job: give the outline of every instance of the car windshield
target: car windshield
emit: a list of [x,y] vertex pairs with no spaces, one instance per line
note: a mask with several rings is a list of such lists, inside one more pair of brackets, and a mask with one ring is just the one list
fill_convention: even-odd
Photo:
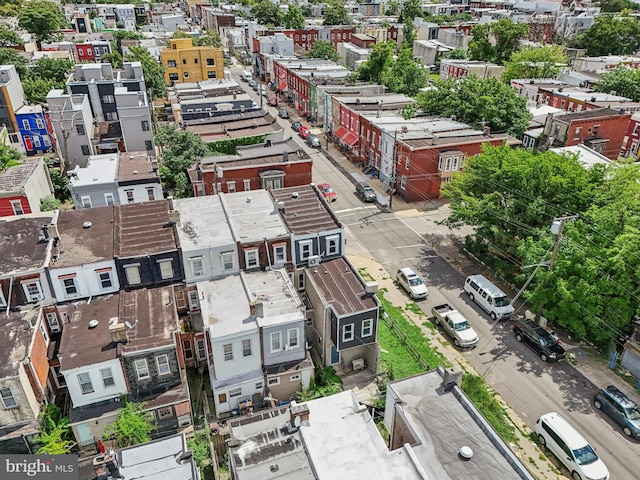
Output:
[[422,280],[419,277],[409,278],[409,285],[414,286],[422,285],[423,284]]
[[540,337],[540,344],[543,346],[550,346],[558,342],[557,341],[557,340],[549,334],[541,334]]
[[636,406],[634,406],[634,407],[626,409],[626,415],[629,420],[640,420],[640,409]]
[[495,306],[498,307],[504,307],[509,305],[510,303],[510,301],[508,297],[504,296],[505,297],[500,297],[495,299]]
[[578,465],[585,465],[590,464],[598,460],[599,458],[594,451],[590,445],[586,445],[580,449],[572,450],[575,457],[576,461]]
[[329,194],[334,192],[335,191],[331,188],[327,187],[324,188],[324,193],[325,193]]
[[459,323],[458,323],[454,325],[454,330],[457,331],[462,331],[471,328],[470,324],[466,321],[463,322]]

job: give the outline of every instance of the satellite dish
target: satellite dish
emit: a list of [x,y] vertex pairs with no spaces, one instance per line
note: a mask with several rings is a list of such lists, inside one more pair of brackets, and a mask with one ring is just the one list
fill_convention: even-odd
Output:
[[95,328],[99,323],[99,321],[95,319],[93,320],[91,320],[88,325],[90,329]]
[[294,425],[296,428],[300,427],[301,421],[301,420],[300,416],[295,416],[294,421]]

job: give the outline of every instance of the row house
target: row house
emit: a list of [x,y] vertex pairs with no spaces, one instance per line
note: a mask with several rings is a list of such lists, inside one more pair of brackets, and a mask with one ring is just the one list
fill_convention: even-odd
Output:
[[177,340],[179,331],[178,318],[171,287],[161,287],[152,289],[141,289],[104,296],[87,301],[57,306],[65,328],[59,351],[60,371],[65,380],[71,405],[69,413],[70,425],[80,448],[94,448],[96,439],[101,438],[107,425],[115,421],[123,403],[122,398],[125,394],[130,401],[143,402],[155,429],[154,435],[160,436],[175,432],[191,423],[190,402],[184,365],[181,364]]
[[576,58],[573,63],[573,69],[577,71],[611,71],[620,66],[626,66],[630,68],[637,69],[640,65],[640,57],[631,56],[609,55],[608,56],[594,57],[584,57]]
[[26,104],[23,87],[14,65],[0,65],[0,124],[6,127],[10,146],[20,151],[24,151],[24,141],[21,137],[20,127],[14,112]]
[[41,211],[41,200],[54,197],[54,188],[49,175],[49,170],[42,157],[22,159],[18,165],[7,168],[0,173],[0,217],[37,213]]
[[75,61],[78,63],[100,63],[103,56],[111,53],[111,43],[106,40],[92,40],[82,43],[77,43],[74,45],[75,53]]
[[546,86],[539,88],[539,102],[554,107],[562,109],[568,112],[577,112],[597,108],[601,108],[603,103],[605,105],[616,104],[627,104],[631,108],[638,108],[637,104],[629,99],[621,96],[603,92],[595,92],[585,88],[566,86]]
[[282,32],[285,35],[292,40],[294,46],[304,51],[309,51],[312,47],[314,42],[319,39],[318,35],[319,35],[318,29],[312,28],[301,28],[303,29],[290,30],[286,30]]
[[238,147],[236,155],[207,157],[200,159],[188,172],[193,188],[195,196],[211,195],[219,193],[249,192],[255,190],[264,189],[268,190],[299,185],[308,185],[312,180],[312,159],[298,144],[292,137],[286,140],[267,140],[265,143]]
[[253,39],[253,51],[257,62],[258,74],[264,77],[265,73],[265,69],[261,64],[261,59],[264,54],[278,55],[282,57],[294,57],[294,50],[296,46],[292,38],[281,32],[276,32],[269,35],[259,36]]
[[621,155],[625,157],[630,157],[634,159],[638,159],[638,150],[640,143],[640,113],[635,113],[631,116],[625,137],[624,137],[621,151]]
[[570,146],[582,144],[612,160],[616,160],[621,153],[622,146],[630,124],[632,113],[606,108],[598,108],[548,117],[544,129],[545,144],[551,146]]
[[504,71],[504,66],[494,64],[489,62],[453,59],[442,59],[439,73],[441,80],[454,79],[459,79],[468,75],[476,75],[479,79],[500,78]]
[[58,42],[42,42],[40,50],[43,52],[67,52],[74,60],[77,54],[76,49],[76,43],[68,41],[62,41]]
[[14,113],[26,155],[31,156],[38,154],[49,153],[55,151],[56,144],[53,127],[48,114],[41,105],[24,105],[16,109]]
[[222,50],[211,46],[194,46],[191,38],[170,39],[168,48],[161,50],[161,62],[165,70],[165,83],[168,85],[184,82],[194,82],[203,81],[209,79],[221,79],[225,77],[224,70],[224,62]]
[[163,198],[163,192],[156,162],[151,160],[145,152],[122,152],[89,157],[86,167],[77,166],[68,173],[69,188],[75,209],[90,208],[120,204],[126,204],[152,201]]

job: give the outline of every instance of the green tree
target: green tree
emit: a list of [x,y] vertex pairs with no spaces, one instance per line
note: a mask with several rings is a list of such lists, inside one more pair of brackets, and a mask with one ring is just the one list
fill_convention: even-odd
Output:
[[506,132],[519,138],[528,127],[531,116],[526,107],[526,98],[518,96],[514,89],[494,78],[482,80],[472,74],[459,79],[435,80],[435,88],[418,94],[417,101],[425,113],[447,117],[455,115],[458,120],[480,129],[485,125],[489,126],[494,132]]
[[46,197],[40,199],[40,210],[43,211],[52,211],[60,208],[61,204],[61,201],[49,196]]
[[155,429],[154,425],[150,423],[148,413],[144,411],[144,403],[135,403],[125,402],[124,406],[120,411],[116,422],[108,425],[103,436],[104,439],[108,439],[115,438],[119,447],[122,448],[143,443],[150,441],[150,433]]
[[209,46],[217,48],[222,48],[222,44],[220,36],[217,32],[211,30],[207,30],[205,34],[199,37],[196,42],[196,45],[201,46]]
[[121,29],[122,30],[116,30],[112,32],[112,51],[122,54],[122,40],[141,40],[145,38],[143,34],[139,32],[129,31]]
[[53,404],[47,404],[46,408],[39,416],[40,425],[38,434],[35,440],[39,447],[36,453],[39,454],[58,455],[70,453],[71,448],[75,443],[71,429],[67,418],[62,418],[60,408]]
[[195,431],[192,438],[187,439],[187,445],[189,449],[193,453],[193,457],[200,470],[201,478],[205,478],[204,469],[210,459],[210,430],[206,424],[204,429],[199,431]]
[[1,25],[0,28],[0,47],[10,47],[19,46],[24,44],[24,42],[21,38],[16,32],[5,25]]
[[30,68],[29,73],[33,76],[53,80],[57,82],[66,82],[68,75],[74,64],[71,60],[65,59],[58,59],[48,58],[44,57],[37,60],[34,65]]
[[155,137],[156,143],[162,151],[162,163],[159,171],[164,190],[177,198],[191,197],[192,192],[188,178],[187,171],[198,159],[211,154],[207,146],[200,137],[190,132],[177,130],[176,124],[163,126]]
[[260,0],[252,6],[252,12],[256,20],[263,25],[276,27],[283,25],[282,15],[278,6],[268,0]]
[[621,12],[625,10],[638,11],[639,5],[631,0],[600,0],[600,6],[601,12]]
[[21,155],[18,151],[4,144],[0,144],[0,173],[6,169],[21,163],[20,161]]
[[0,65],[14,65],[19,76],[22,79],[27,77],[27,66],[28,62],[26,58],[18,53],[18,51],[10,48],[0,48]]
[[412,48],[406,44],[398,54],[397,59],[393,61],[389,67],[384,70],[381,76],[381,80],[384,85],[388,87],[391,92],[398,93],[402,93],[408,96],[415,96],[420,90],[428,85],[429,76],[428,72],[424,67],[419,60],[414,59]]
[[312,45],[306,56],[308,58],[319,58],[323,59],[325,58],[337,62],[340,58],[332,42],[324,40],[316,40]]
[[443,59],[468,59],[468,52],[461,48],[454,48],[454,49],[441,55],[436,57],[434,65],[439,69]]
[[595,84],[594,91],[610,93],[614,92],[619,95],[629,98],[636,102],[640,101],[640,70],[620,66],[612,71],[603,73],[600,80]]
[[290,4],[288,6],[288,11],[284,14],[283,18],[284,26],[290,29],[300,29],[304,28],[305,24],[305,19],[300,9],[296,5]]
[[388,41],[384,43],[377,43],[373,45],[372,50],[367,60],[361,65],[357,71],[358,76],[360,79],[374,83],[380,82],[382,74],[392,63],[395,50],[395,43],[392,41]]
[[385,16],[394,16],[398,14],[398,1],[394,0],[392,0],[386,5],[386,9],[384,13]]
[[31,0],[23,4],[18,14],[18,22],[20,27],[35,35],[39,49],[42,42],[48,40],[53,33],[57,32],[66,26],[66,20],[58,4],[47,0]]
[[109,63],[115,68],[123,68],[123,57],[118,51],[114,50],[111,53],[103,54],[100,60],[105,63]]
[[63,201],[67,200],[71,200],[71,195],[67,185],[69,185],[67,176],[62,174],[61,169],[53,166],[48,162],[49,173],[54,189],[54,195],[57,200]]
[[413,20],[417,17],[421,18],[423,15],[422,4],[420,0],[406,0],[403,4],[398,20],[398,22],[408,24],[413,24]]
[[589,56],[615,55],[630,54],[638,50],[640,46],[640,23],[635,17],[631,17],[627,15],[616,16],[608,15],[598,15],[593,25],[580,35],[570,41],[570,45],[581,48],[586,48]]
[[568,61],[562,46],[548,44],[538,47],[529,47],[514,53],[506,64],[502,80],[508,83],[513,79],[520,78],[550,78],[556,76],[559,72],[562,65],[566,65]]
[[325,10],[324,19],[323,25],[327,26],[340,25],[351,25],[351,19],[346,8],[343,0],[331,0]]
[[153,102],[153,100],[164,97],[166,90],[166,86],[164,78],[164,68],[151,54],[147,49],[139,46],[134,46],[129,49],[129,53],[126,58],[127,61],[137,61],[141,62],[142,69],[147,91],[149,102]]
[[0,16],[5,17],[17,17],[23,0],[0,0]]
[[46,103],[46,97],[50,90],[58,88],[64,88],[64,82],[61,84],[52,79],[40,78],[35,76],[29,75],[22,82],[25,98],[28,103],[33,104]]
[[512,54],[520,49],[520,41],[526,38],[528,33],[528,25],[523,23],[515,23],[509,19],[502,19],[497,22],[489,24],[479,24],[473,27],[471,31],[473,38],[469,44],[469,52],[471,60],[476,60],[492,62],[500,65],[509,60]]

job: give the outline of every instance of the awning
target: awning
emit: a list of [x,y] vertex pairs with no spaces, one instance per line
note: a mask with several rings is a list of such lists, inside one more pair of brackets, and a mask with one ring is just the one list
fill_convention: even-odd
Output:
[[278,90],[282,91],[283,92],[287,89],[287,85],[286,82],[281,82],[278,86]]
[[351,132],[348,132],[346,136],[342,139],[344,143],[345,143],[350,146],[353,146],[357,144],[359,139],[357,135]]
[[335,135],[336,136],[341,139],[348,133],[348,131],[345,127],[341,126],[339,127],[338,127],[334,133]]

